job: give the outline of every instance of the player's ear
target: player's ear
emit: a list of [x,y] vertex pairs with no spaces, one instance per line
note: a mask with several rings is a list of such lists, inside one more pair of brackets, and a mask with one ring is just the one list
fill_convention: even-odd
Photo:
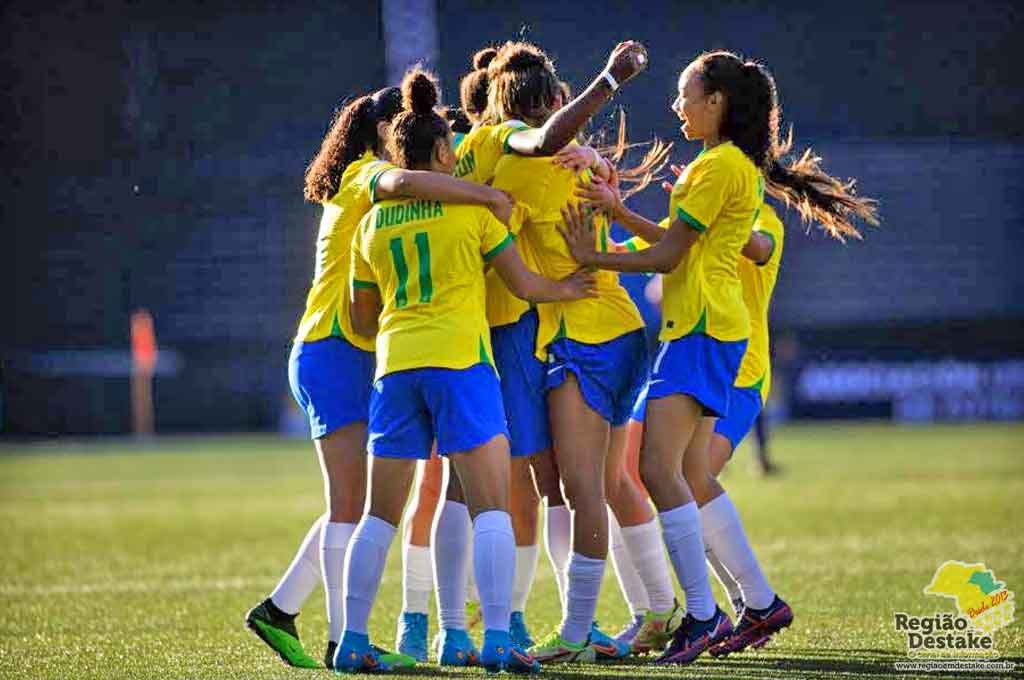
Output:
[[386,142],[390,126],[390,123],[386,121],[380,121],[376,124],[377,130],[377,135],[382,147],[383,147]]

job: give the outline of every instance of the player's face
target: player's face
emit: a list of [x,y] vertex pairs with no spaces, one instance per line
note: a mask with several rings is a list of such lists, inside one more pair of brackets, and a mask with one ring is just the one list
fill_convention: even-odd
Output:
[[708,98],[704,91],[703,83],[696,69],[691,66],[684,70],[679,79],[677,97],[671,107],[683,124],[680,129],[687,140],[699,140],[705,138],[709,131],[708,126],[709,121]]
[[434,156],[431,169],[437,172],[448,174],[453,174],[456,163],[456,158],[453,147],[453,138],[450,131],[445,138],[436,140],[435,146]]

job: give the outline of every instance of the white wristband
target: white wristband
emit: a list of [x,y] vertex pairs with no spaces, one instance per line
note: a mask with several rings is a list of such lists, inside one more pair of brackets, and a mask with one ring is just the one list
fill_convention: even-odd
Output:
[[608,70],[603,70],[599,76],[601,78],[605,80],[611,88],[613,92],[617,91],[619,88],[619,84],[611,74]]

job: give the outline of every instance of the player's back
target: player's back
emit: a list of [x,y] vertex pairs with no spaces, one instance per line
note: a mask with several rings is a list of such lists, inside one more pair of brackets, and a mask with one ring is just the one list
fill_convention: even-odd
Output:
[[375,205],[361,222],[354,250],[353,285],[377,285],[383,306],[379,321],[377,344],[378,377],[396,371],[422,367],[465,368],[481,361],[490,362],[490,339],[485,315],[484,263],[512,241],[506,229],[487,209],[477,206],[450,204],[427,200],[388,200]]

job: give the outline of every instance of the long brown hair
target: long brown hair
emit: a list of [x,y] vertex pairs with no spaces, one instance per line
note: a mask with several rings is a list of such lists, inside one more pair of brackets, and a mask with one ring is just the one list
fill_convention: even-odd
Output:
[[338,110],[317,154],[306,169],[304,195],[307,201],[323,203],[330,200],[338,192],[342,175],[346,167],[368,150],[379,152],[381,145],[377,131],[377,123],[390,121],[401,109],[401,93],[398,88],[391,87],[379,90],[373,94],[359,97]]
[[848,237],[861,238],[861,233],[853,223],[855,217],[873,225],[878,225],[877,201],[856,195],[854,178],[844,181],[831,176],[821,168],[821,158],[809,148],[796,159],[786,159],[793,145],[791,128],[784,139],[780,138],[781,109],[775,82],[770,72],[758,62],[744,60],[732,52],[717,51],[703,54],[692,63],[703,83],[705,93],[720,92],[726,96],[726,108],[719,135],[730,140],[755,163],[766,177],[766,191],[789,207],[795,207],[804,222],[818,222],[829,235],[841,241]]

